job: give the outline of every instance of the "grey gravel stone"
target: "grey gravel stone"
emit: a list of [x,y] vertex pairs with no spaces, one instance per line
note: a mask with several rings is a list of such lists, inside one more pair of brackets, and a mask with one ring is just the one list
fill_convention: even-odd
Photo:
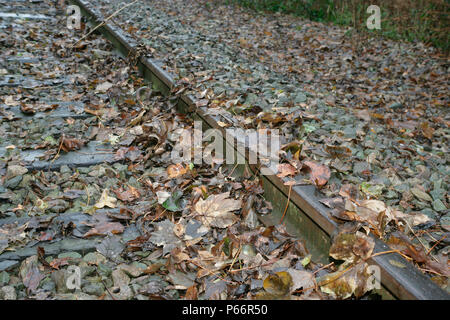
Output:
[[82,291],[90,295],[92,295],[99,296],[103,294],[105,290],[104,285],[101,283],[96,282],[92,282],[82,288]]
[[15,300],[17,299],[17,295],[15,290],[14,287],[10,286],[5,286],[0,289],[0,299],[5,300]]

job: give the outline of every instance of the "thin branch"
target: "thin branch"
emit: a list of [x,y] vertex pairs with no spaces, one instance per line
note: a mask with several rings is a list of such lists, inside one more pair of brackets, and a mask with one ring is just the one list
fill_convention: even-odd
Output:
[[109,16],[93,29],[87,34],[85,35],[73,44],[70,48],[73,49],[75,45],[79,44],[78,43],[86,38],[94,32],[99,28],[106,24],[106,22],[115,16],[123,10],[128,7],[140,0],[136,0],[126,5],[119,9]]

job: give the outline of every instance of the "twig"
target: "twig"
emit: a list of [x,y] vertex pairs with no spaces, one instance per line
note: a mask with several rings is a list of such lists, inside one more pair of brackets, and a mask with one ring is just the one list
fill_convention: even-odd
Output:
[[230,178],[233,173],[237,167],[239,163],[236,163],[236,164],[232,169],[230,173],[228,174],[227,178]]
[[[422,241],[417,235],[412,228],[406,219],[404,220],[413,234],[418,240],[419,242],[423,247],[427,252],[429,250]],[[432,259],[433,258],[437,263],[438,261],[435,257],[431,255]]]
[[443,236],[442,236],[440,240],[439,240],[428,250],[427,255],[429,255],[432,250],[445,238],[446,238],[446,235],[445,235]]
[[61,141],[61,142],[58,149],[57,153],[54,157],[51,162],[52,165],[55,160],[56,160],[60,153],[60,149],[61,150],[64,139],[64,134],[62,134]]
[[99,28],[106,24],[106,22],[112,18],[120,12],[126,8],[132,5],[138,1],[139,0],[136,0],[126,5],[119,9],[109,16],[93,29],[87,34],[85,35],[73,44],[70,48],[73,49],[75,45],[76,45],[81,41],[88,37],[88,36],[94,32]]
[[333,265],[335,263],[333,262],[330,263],[320,268],[313,272],[313,276],[314,275],[320,271],[329,267]]
[[419,267],[420,270],[435,274],[440,276],[447,277],[448,277],[448,276],[441,274],[433,270],[428,269],[424,268],[421,268]]
[[229,268],[229,271],[231,271],[234,264],[241,251],[242,247],[240,244],[238,251],[235,256]]
[[339,279],[340,278],[358,264],[358,263],[356,264],[352,264],[345,269],[339,272],[339,273],[336,277],[331,279],[332,280],[326,281],[321,281],[319,284],[318,282],[318,286],[322,287],[323,286],[333,282]]
[[230,271],[228,272],[233,273],[241,271],[255,269],[255,268],[268,266],[275,263],[275,262],[270,261],[265,263],[264,263],[260,265],[251,266],[243,268],[230,270]]
[[108,288],[106,284],[102,278],[102,277],[96,268],[96,272],[98,276],[99,276],[101,281],[105,288],[108,293],[113,300],[117,300],[111,293]]
[[[150,223],[152,223],[156,220],[160,218],[166,211],[166,209],[164,209],[160,214],[153,219]],[[145,218],[147,214],[145,214],[144,217]]]
[[389,251],[384,251],[376,253],[371,255],[368,259],[370,258],[384,254],[395,253],[397,253],[407,260],[411,260],[413,259],[409,257],[404,254],[398,250],[387,250]]
[[280,221],[280,225],[282,223],[286,213],[289,205],[291,192],[292,188],[292,184],[290,185],[289,186],[288,198],[287,201],[286,206]]

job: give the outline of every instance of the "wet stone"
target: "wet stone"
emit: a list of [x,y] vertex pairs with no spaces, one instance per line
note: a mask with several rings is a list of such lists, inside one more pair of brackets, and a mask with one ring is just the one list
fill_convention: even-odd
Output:
[[105,288],[103,284],[98,282],[91,282],[83,287],[82,290],[84,292],[90,295],[99,296],[103,294],[105,290]]
[[14,189],[19,185],[22,180],[23,177],[20,175],[5,181],[4,186],[5,188]]
[[296,103],[302,103],[307,101],[307,97],[305,93],[300,92],[300,93],[297,94],[294,101]]
[[16,165],[9,165],[7,169],[6,175],[6,179],[10,179],[15,177],[17,176],[21,176],[28,172],[28,169],[22,166]]
[[55,295],[55,299],[58,300],[96,300],[98,297],[82,292],[78,292],[74,293],[59,293]]
[[53,281],[51,277],[46,277],[45,279],[41,280],[40,287],[42,290],[47,291],[54,291],[56,288],[55,282]]
[[91,252],[89,253],[83,257],[83,261],[84,261],[89,264],[97,265],[101,263],[105,263],[106,262],[106,258],[101,254],[97,252]]
[[434,220],[437,220],[438,216],[436,212],[429,208],[426,208],[422,210],[421,213],[425,214],[425,215]]
[[441,216],[440,223],[442,227],[443,228],[448,231],[450,231],[450,213],[447,213],[447,214],[442,217]]
[[80,259],[82,258],[81,254],[80,254],[77,252],[63,252],[58,255],[58,258],[65,258]]
[[17,295],[15,290],[13,286],[5,286],[0,289],[0,299],[5,300],[15,300],[17,299]]
[[401,103],[395,102],[388,106],[389,109],[393,109],[394,111],[397,110],[404,108],[404,107]]
[[15,260],[3,260],[5,261],[0,261],[0,271],[3,271],[12,269],[18,266],[19,264],[19,262]]
[[447,209],[443,202],[439,199],[437,199],[432,202],[433,209],[439,212],[444,211]]

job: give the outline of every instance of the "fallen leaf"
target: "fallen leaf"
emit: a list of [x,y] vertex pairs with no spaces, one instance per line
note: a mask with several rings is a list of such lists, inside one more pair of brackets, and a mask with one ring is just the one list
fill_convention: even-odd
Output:
[[121,223],[117,222],[109,222],[103,221],[94,225],[94,227],[83,235],[83,237],[87,237],[101,235],[106,235],[109,233],[115,234],[119,234],[123,233],[124,229],[124,227]]
[[122,188],[116,190],[112,190],[116,195],[119,200],[127,202],[131,202],[139,198],[140,197],[140,193],[137,189],[132,186],[128,185],[128,190],[124,191],[123,190]]
[[376,280],[369,272],[367,263],[361,262],[354,266],[348,267],[342,264],[339,270],[333,273],[326,275],[319,283],[322,292],[326,293],[337,299],[345,299],[350,298],[353,294],[357,299],[375,287],[374,279]]
[[20,108],[22,113],[26,114],[31,115],[36,113],[36,110],[33,105],[29,104],[27,104],[21,103],[21,107]]
[[108,195],[108,189],[104,189],[101,196],[99,200],[94,206],[96,209],[100,209],[104,207],[115,208],[117,200],[117,199]]
[[180,246],[183,242],[175,235],[174,231],[175,224],[167,219],[159,222],[154,223],[156,230],[152,232],[152,234],[149,240],[154,244],[158,246],[163,246],[163,255],[172,251],[176,247]]
[[179,190],[175,191],[162,203],[162,205],[163,207],[168,210],[174,212],[180,211],[182,210],[180,201],[183,195],[183,192]]
[[21,263],[19,271],[19,274],[23,282],[23,285],[31,292],[35,292],[38,287],[40,282],[45,276],[40,273],[38,266],[38,255],[33,255],[28,258]]
[[168,177],[171,178],[176,178],[185,174],[186,172],[187,174],[187,169],[180,163],[176,164],[173,164],[168,166],[167,171]]
[[187,288],[185,296],[185,300],[197,300],[198,298],[198,292],[197,287],[195,284]]
[[195,204],[195,208],[196,212],[200,215],[200,219],[205,226],[212,226],[220,228],[225,228],[230,226],[237,221],[237,217],[231,212],[241,208],[241,200],[228,199],[229,195],[229,192],[225,192],[217,195],[213,195],[209,196],[206,200],[201,199]]
[[435,131],[433,127],[430,126],[429,122],[425,121],[427,122],[422,122],[420,125],[420,127],[422,131],[423,136],[431,140],[433,137],[434,131]]
[[352,155],[352,154],[351,150],[347,147],[342,146],[326,145],[325,148],[326,152],[328,152],[331,156],[333,158],[346,158]]
[[347,263],[351,263],[355,262],[358,258],[365,259],[370,257],[373,251],[375,244],[373,240],[359,231],[355,233],[350,233],[342,232],[337,235],[333,241],[329,254],[332,257],[337,260],[343,260]]
[[318,187],[322,187],[327,183],[331,176],[331,174],[330,170],[327,166],[323,165],[319,165],[311,161],[307,161],[303,163],[303,164],[310,169],[310,178],[313,183]]
[[283,271],[284,272],[277,272],[276,274],[270,275],[265,278],[263,282],[263,287],[266,292],[272,295],[276,296],[283,297],[290,294],[291,288],[293,285],[293,280],[291,274],[287,272]]
[[297,290],[302,289],[304,294],[306,294],[310,293],[314,290],[315,286],[315,281],[314,277],[312,273],[307,271],[298,270],[290,268],[286,271],[290,274],[292,280],[292,284],[290,289],[291,293]]
[[103,93],[105,92],[112,87],[113,87],[113,84],[107,81],[106,81],[102,83],[97,85],[95,91],[98,92],[103,92]]
[[288,176],[294,176],[297,172],[296,168],[289,164],[280,164],[277,166],[279,173],[276,175],[281,178]]
[[67,257],[63,258],[57,258],[51,261],[49,265],[53,268],[59,270],[60,267],[62,266],[69,265],[69,261],[68,263],[69,258]]
[[60,145],[61,145],[61,149],[66,152],[70,152],[71,151],[80,149],[84,144],[85,143],[81,140],[73,138],[68,138],[63,135],[61,138]]

